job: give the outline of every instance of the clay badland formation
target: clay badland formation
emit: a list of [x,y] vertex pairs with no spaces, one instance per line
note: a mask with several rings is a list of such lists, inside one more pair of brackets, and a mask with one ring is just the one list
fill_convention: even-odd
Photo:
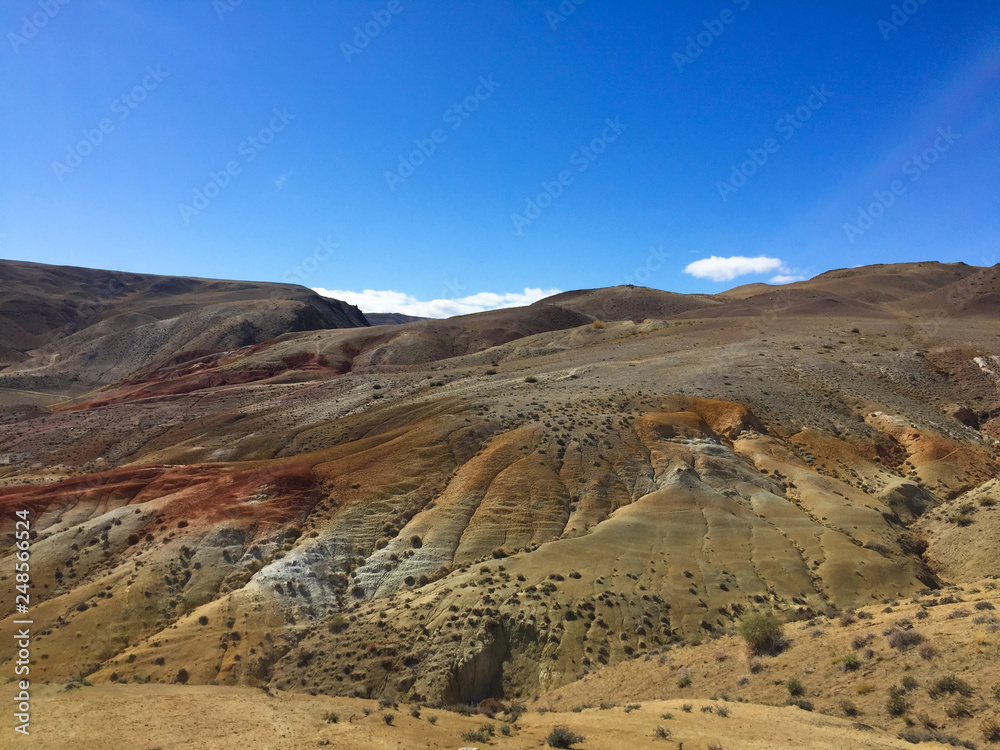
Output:
[[[790,746],[749,726],[784,727],[801,746],[906,746],[897,734],[985,744],[1000,703],[995,579],[1000,567],[1000,269],[923,262],[840,270],[786,286],[749,285],[715,295],[680,295],[636,286],[569,292],[523,307],[453,318],[373,325],[355,308],[295,286],[148,276],[0,261],[0,587],[5,633],[14,627],[14,510],[32,510],[33,680],[50,682],[40,711],[67,742],[95,729],[70,711],[74,701],[92,701],[92,716],[144,707],[161,732],[174,731],[156,707],[217,700],[215,723],[266,707],[282,725],[275,747],[347,742],[353,747],[454,746],[483,722],[427,707],[482,704],[501,721],[500,705],[525,704],[530,712],[477,744],[536,747],[558,722],[588,737],[576,747],[665,746],[655,727],[691,748]],[[735,628],[751,614],[763,611],[786,623],[782,653],[747,658]],[[379,701],[400,706],[395,724],[364,714]],[[65,693],[63,683],[83,680],[95,686]],[[947,677],[962,683],[951,691],[934,687]],[[13,676],[11,665],[0,652],[0,675]]]

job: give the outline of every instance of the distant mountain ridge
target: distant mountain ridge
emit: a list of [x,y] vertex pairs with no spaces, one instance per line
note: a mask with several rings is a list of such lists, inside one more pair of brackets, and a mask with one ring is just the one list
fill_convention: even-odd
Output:
[[359,308],[321,296],[308,289],[295,285],[164,276],[0,260],[0,369],[9,386],[13,372],[24,371],[17,387],[59,388],[73,381],[96,384],[122,379],[151,364],[194,352],[208,352],[255,345],[289,332],[369,326]]

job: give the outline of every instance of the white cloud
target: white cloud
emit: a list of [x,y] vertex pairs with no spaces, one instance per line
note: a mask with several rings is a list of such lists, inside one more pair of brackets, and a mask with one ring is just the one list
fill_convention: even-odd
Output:
[[779,274],[767,280],[772,284],[785,284],[805,280],[806,277],[802,275],[792,274]]
[[284,186],[287,180],[291,173],[284,173],[274,180],[274,186],[277,190],[281,190]]
[[367,289],[361,292],[313,288],[321,296],[342,300],[359,307],[363,312],[380,313],[393,312],[423,317],[442,318],[496,309],[527,305],[547,297],[561,293],[559,289],[526,288],[520,293],[501,293],[483,292],[459,298],[439,299],[422,301],[411,295],[399,291]]
[[784,264],[780,259],[761,256],[751,258],[742,256],[719,257],[714,255],[710,257],[692,262],[685,267],[684,272],[695,277],[718,282],[729,281],[743,275],[754,274],[760,274],[777,271],[785,272]]

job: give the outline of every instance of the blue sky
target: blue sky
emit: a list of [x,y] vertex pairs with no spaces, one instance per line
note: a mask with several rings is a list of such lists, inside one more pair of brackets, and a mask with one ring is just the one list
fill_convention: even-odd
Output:
[[989,0],[807,3],[719,0],[683,3],[534,0],[463,3],[365,2],[9,0],[0,11],[0,143],[0,257],[143,272],[300,283],[337,293],[366,309],[442,315],[530,301],[552,291],[632,283],[683,292],[711,292],[753,281],[787,281],[837,267],[928,259],[994,265],[1000,247],[1000,5]]

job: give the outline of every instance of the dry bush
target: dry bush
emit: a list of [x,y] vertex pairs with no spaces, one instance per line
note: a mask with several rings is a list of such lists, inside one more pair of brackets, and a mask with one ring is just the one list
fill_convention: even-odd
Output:
[[905,697],[905,689],[899,686],[894,686],[889,689],[889,694],[885,706],[887,712],[891,716],[897,717],[903,715],[908,707],[908,703]]
[[945,694],[952,695],[956,693],[963,697],[971,697],[973,693],[973,688],[968,683],[954,675],[950,674],[939,678],[928,690],[929,695],[935,699]]
[[985,740],[992,743],[1000,742],[1000,718],[993,716],[984,719],[980,725],[980,730]]
[[759,612],[749,614],[740,621],[736,628],[746,643],[748,652],[753,655],[770,654],[775,654],[780,652],[786,644],[781,624],[773,614]]
[[910,648],[923,642],[924,638],[917,630],[901,630],[897,628],[892,628],[887,634],[888,645],[892,648],[902,652],[906,651]]
[[573,745],[584,741],[585,738],[572,732],[566,726],[558,726],[553,728],[552,732],[546,737],[546,741],[549,746],[555,748],[572,748]]

